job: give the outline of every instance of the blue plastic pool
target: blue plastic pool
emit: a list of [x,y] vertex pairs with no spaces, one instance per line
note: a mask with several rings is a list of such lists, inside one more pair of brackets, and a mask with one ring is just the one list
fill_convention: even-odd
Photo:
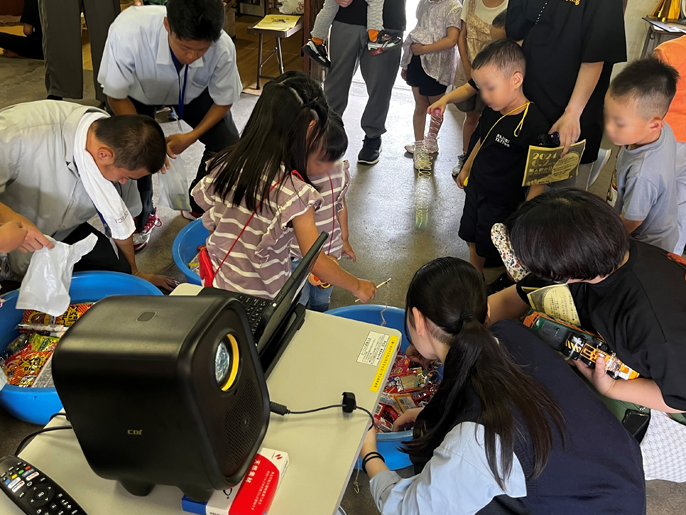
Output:
[[[412,465],[408,455],[399,450],[402,442],[412,440],[412,430],[392,433],[381,433],[377,434],[378,451],[383,455],[387,465],[392,470],[398,470]],[[377,325],[382,325],[381,312],[385,306],[375,305],[362,305],[360,306],[348,306],[330,310],[328,314]],[[400,331],[402,335],[401,352],[405,352],[409,342],[404,331],[404,321],[405,311],[396,307],[388,307],[384,314],[387,327]]]
[[[102,272],[97,271],[77,273],[73,275],[70,291],[71,303],[93,302],[112,295],[162,295],[159,289],[150,283],[135,276],[113,272]],[[51,415],[60,411],[62,406],[55,388],[27,388],[7,385],[0,392],[0,405],[13,416],[26,422],[43,425],[47,423]],[[0,310],[0,354],[18,335],[17,324],[21,322],[23,311],[15,308],[19,291],[14,291],[2,296],[4,303]]]
[[190,284],[202,285],[199,275],[189,269],[188,264],[198,253],[197,247],[205,244],[210,232],[203,226],[201,218],[188,224],[184,229],[179,232],[174,241],[172,249],[172,253],[173,259],[176,265],[182,272]]

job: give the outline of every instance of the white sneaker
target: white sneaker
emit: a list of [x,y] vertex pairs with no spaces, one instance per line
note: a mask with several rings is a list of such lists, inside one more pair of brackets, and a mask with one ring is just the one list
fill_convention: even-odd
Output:
[[611,156],[611,150],[602,148],[599,149],[598,158],[594,163],[590,173],[586,190],[590,189],[591,186],[595,183],[598,178],[600,173],[609,160]]
[[413,144],[409,144],[404,146],[404,148],[406,152],[413,155],[415,151],[415,145]]
[[133,233],[133,238],[134,252],[138,252],[142,250],[146,247],[149,242],[150,238],[150,233]]

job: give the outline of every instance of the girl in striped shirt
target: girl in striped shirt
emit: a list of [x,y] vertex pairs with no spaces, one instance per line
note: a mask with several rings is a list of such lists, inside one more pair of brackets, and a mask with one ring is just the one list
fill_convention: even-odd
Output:
[[[281,81],[271,81],[264,89],[238,143],[225,150],[209,163],[210,174],[193,188],[192,194],[198,205],[204,209],[203,224],[211,233],[207,241],[207,250],[215,270],[224,262],[218,271],[213,286],[268,299],[274,298],[291,274],[290,246],[295,237],[303,256],[319,236],[313,212],[321,206],[322,197],[311,184],[307,174],[308,156],[316,154],[326,147],[326,127],[328,119],[328,107],[320,86],[302,73]],[[372,282],[358,279],[341,268],[335,260],[321,253],[312,272],[324,281],[348,290],[365,303],[375,296],[376,288]]]
[[[329,165],[346,152],[348,141],[341,117],[330,111],[326,134],[327,146],[317,155],[310,157],[308,161],[308,175],[315,189],[319,192],[323,199],[320,208],[315,213],[315,223],[319,231],[327,231],[330,236],[324,246],[324,252],[331,258],[338,260],[344,255],[356,262],[356,257],[348,239],[348,214],[345,199],[351,180],[348,162],[338,161],[333,166]],[[305,286],[301,294],[300,302],[314,311],[324,312],[328,311],[333,288],[326,284],[322,285],[310,280]],[[295,270],[302,260],[300,249],[296,242],[292,243],[292,270]]]

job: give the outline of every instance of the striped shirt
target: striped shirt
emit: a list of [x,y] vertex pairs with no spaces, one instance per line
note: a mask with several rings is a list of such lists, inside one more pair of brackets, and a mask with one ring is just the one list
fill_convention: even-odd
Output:
[[[213,190],[215,171],[197,183],[191,194],[199,206],[204,209],[203,224],[211,233],[207,241],[207,251],[216,270],[245,226],[245,230],[216,276],[213,286],[266,299],[273,299],[291,275],[290,247],[295,235],[290,223],[294,218],[303,214],[311,207],[317,210],[321,203],[321,197],[317,191],[294,175],[284,180],[282,186],[273,190],[268,201],[264,202],[263,209],[255,214],[250,223],[246,226],[252,212],[247,209],[244,200],[237,208],[225,203]],[[233,190],[229,195],[230,200]]]
[[[351,177],[348,163],[338,162],[327,174],[310,179],[316,190],[320,193],[323,200],[320,208],[315,213],[315,222],[317,229],[320,233],[326,231],[330,235],[323,248],[326,254],[337,259],[341,258],[343,245],[342,234],[339,219],[339,214],[344,208],[344,199],[350,185]],[[293,257],[301,259],[302,255],[298,242],[294,240],[291,247]]]

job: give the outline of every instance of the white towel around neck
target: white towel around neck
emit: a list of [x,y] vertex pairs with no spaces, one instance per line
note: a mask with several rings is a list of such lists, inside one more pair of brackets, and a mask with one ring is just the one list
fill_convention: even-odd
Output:
[[92,156],[86,149],[86,142],[89,128],[96,120],[108,117],[105,113],[87,112],[81,119],[77,128],[74,144],[74,158],[85,190],[111,231],[112,238],[119,240],[124,240],[130,237],[135,231],[134,221],[124,201],[119,194],[113,183],[104,178]]

